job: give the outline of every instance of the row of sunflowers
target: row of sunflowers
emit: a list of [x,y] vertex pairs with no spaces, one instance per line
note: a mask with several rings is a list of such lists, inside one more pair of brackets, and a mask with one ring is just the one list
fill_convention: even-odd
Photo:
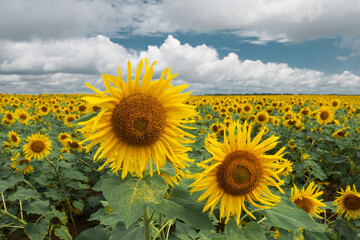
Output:
[[152,81],[154,64],[150,65],[146,59],[138,64],[135,77],[131,78],[131,63],[128,64],[128,79],[124,82],[119,68],[119,76],[103,75],[105,92],[86,84],[95,94],[0,95],[0,139],[2,146],[0,153],[0,189],[2,201],[0,237],[24,239],[163,239],[301,239],[357,239],[360,210],[359,178],[360,164],[360,96],[306,95],[272,95],[196,96],[182,91],[188,86],[174,86],[170,83],[177,74],[171,74],[170,68],[165,69],[158,80]]

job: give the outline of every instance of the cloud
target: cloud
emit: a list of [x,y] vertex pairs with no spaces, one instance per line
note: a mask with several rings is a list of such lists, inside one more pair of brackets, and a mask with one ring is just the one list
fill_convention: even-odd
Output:
[[173,81],[173,85],[189,84],[189,89],[195,94],[218,93],[267,93],[350,94],[358,94],[360,90],[360,77],[348,71],[339,74],[327,75],[319,70],[292,68],[285,63],[266,62],[243,59],[233,52],[220,59],[216,49],[205,45],[192,46],[186,43],[182,44],[179,40],[170,35],[166,39],[160,46],[149,46],[146,51],[138,51],[127,49],[120,45],[113,42],[107,37],[100,35],[96,37],[59,40],[36,40],[25,42],[4,41],[0,43],[0,86],[1,92],[14,93],[53,93],[92,92],[83,85],[87,82],[103,90],[101,71],[108,74],[117,75],[117,65],[123,71],[124,80],[127,74],[126,63],[129,59],[134,67],[141,58],[148,57],[150,62],[159,60],[154,69],[154,78],[160,77],[161,71],[170,66],[173,73],[179,73]]
[[251,43],[263,44],[269,41],[285,42],[290,41],[302,41],[314,39],[334,37],[354,37],[359,38],[358,28],[360,5],[357,0],[345,0],[341,1],[327,0],[308,1],[304,0],[258,0],[254,1],[242,0],[196,0],[165,0],[161,1],[155,0],[142,1],[126,0],[109,1],[105,0],[67,0],[59,1],[37,0],[30,1],[22,0],[0,0],[1,5],[0,14],[0,38],[9,40],[52,39],[74,37],[90,37],[99,34],[114,37],[114,36],[167,34],[177,32],[187,32],[210,33],[225,31],[231,32],[241,37],[256,37]]

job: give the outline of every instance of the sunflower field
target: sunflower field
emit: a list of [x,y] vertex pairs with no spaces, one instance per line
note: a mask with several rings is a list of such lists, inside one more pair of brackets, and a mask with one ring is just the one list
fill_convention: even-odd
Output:
[[0,94],[0,239],[28,239],[131,240],[143,239],[210,240],[243,239],[253,240],[270,239],[360,239],[360,180],[360,96],[324,95],[236,95],[196,96],[186,91],[186,85],[174,86],[170,82],[177,76],[166,68],[159,79],[153,80],[153,65],[144,58],[136,67],[135,75],[129,62],[125,81],[119,68],[119,76],[103,75],[105,91],[101,91],[86,83],[96,94],[62,94],[18,95]]

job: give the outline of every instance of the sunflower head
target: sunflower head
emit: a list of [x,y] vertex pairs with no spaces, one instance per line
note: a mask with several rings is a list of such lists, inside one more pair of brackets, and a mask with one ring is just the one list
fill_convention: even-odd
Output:
[[[154,62],[150,67],[147,59],[139,61],[134,80],[132,76],[131,65],[128,61],[128,77],[126,83],[122,78],[122,72],[118,68],[119,76],[103,75],[103,79],[106,91],[102,92],[87,84],[87,86],[96,92],[96,96],[89,96],[82,98],[87,101],[90,108],[96,106],[102,110],[93,118],[86,122],[82,122],[83,127],[80,131],[87,137],[83,142],[92,141],[86,148],[87,152],[94,144],[101,143],[94,157],[95,161],[106,158],[106,162],[102,165],[100,169],[109,164],[112,169],[116,174],[120,169],[122,178],[124,178],[128,172],[136,174],[141,177],[144,170],[149,166],[152,175],[153,162],[159,174],[161,167],[165,165],[166,159],[170,159],[175,167],[182,165],[188,159],[181,159],[174,153],[173,149],[180,149],[185,152],[189,150],[183,143],[190,143],[193,136],[183,130],[185,123],[190,123],[189,119],[196,116],[195,107],[185,104],[189,93],[181,93],[188,85],[173,87],[170,82],[176,75],[170,75],[170,68],[165,69],[158,81],[152,81]],[[145,73],[140,78],[145,62]]]
[[348,185],[344,191],[342,188],[340,192],[337,192],[341,195],[334,200],[334,205],[338,205],[336,213],[337,212],[340,216],[341,215],[345,213],[345,217],[349,220],[351,218],[355,220],[357,220],[360,214],[360,193],[358,193],[355,187],[355,185],[353,185],[353,189],[352,190],[350,185]]
[[51,146],[51,142],[48,137],[40,133],[35,133],[37,134],[34,134],[25,141],[29,142],[23,146],[23,151],[26,155],[26,157],[32,159],[34,158],[41,159],[49,155],[50,154]]
[[[268,155],[264,153],[272,149],[277,145],[277,137],[273,136],[259,143],[264,133],[264,129],[259,132],[252,141],[251,137],[252,125],[245,122],[243,125],[238,122],[232,122],[227,130],[228,134],[224,134],[224,143],[218,142],[216,138],[207,137],[205,146],[208,152],[212,154],[213,157],[197,164],[205,169],[202,173],[195,174],[195,182],[191,185],[193,188],[191,192],[206,190],[198,200],[201,201],[208,198],[204,211],[210,208],[212,212],[220,200],[220,218],[226,217],[226,223],[231,215],[236,215],[238,225],[242,209],[251,216],[255,218],[247,209],[244,202],[246,200],[256,207],[261,208],[267,208],[275,205],[280,201],[280,197],[271,193],[267,186],[275,186],[280,192],[284,193],[280,187],[283,182],[279,178],[275,170],[283,166],[276,162],[282,159],[284,148],[282,148],[273,155]],[[265,205],[259,205],[256,201]]]
[[311,182],[307,188],[302,188],[300,191],[294,184],[294,186],[291,190],[291,195],[292,201],[304,211],[309,214],[310,217],[313,218],[313,215],[319,218],[321,218],[320,213],[324,212],[325,211],[319,208],[322,207],[326,207],[326,205],[321,201],[323,200],[316,199],[324,193],[315,185],[314,186],[314,182]]

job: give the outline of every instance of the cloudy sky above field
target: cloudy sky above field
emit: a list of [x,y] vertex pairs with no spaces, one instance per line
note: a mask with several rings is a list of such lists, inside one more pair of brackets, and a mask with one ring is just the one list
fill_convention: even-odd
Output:
[[315,1],[299,0],[226,0],[150,0],[146,1],[134,0],[121,1],[91,0],[0,0],[0,92],[7,93],[38,94],[43,93],[73,93],[92,92],[83,83],[87,82],[103,90],[101,72],[116,75],[118,66],[122,69],[125,79],[127,74],[126,63],[129,59],[136,66],[140,59],[147,57],[151,62],[157,60],[154,77],[159,77],[163,69],[169,67],[178,75],[173,81],[173,85],[188,84],[193,94],[236,93],[240,94],[253,93],[332,94],[360,94],[360,9],[360,0],[319,0]]

